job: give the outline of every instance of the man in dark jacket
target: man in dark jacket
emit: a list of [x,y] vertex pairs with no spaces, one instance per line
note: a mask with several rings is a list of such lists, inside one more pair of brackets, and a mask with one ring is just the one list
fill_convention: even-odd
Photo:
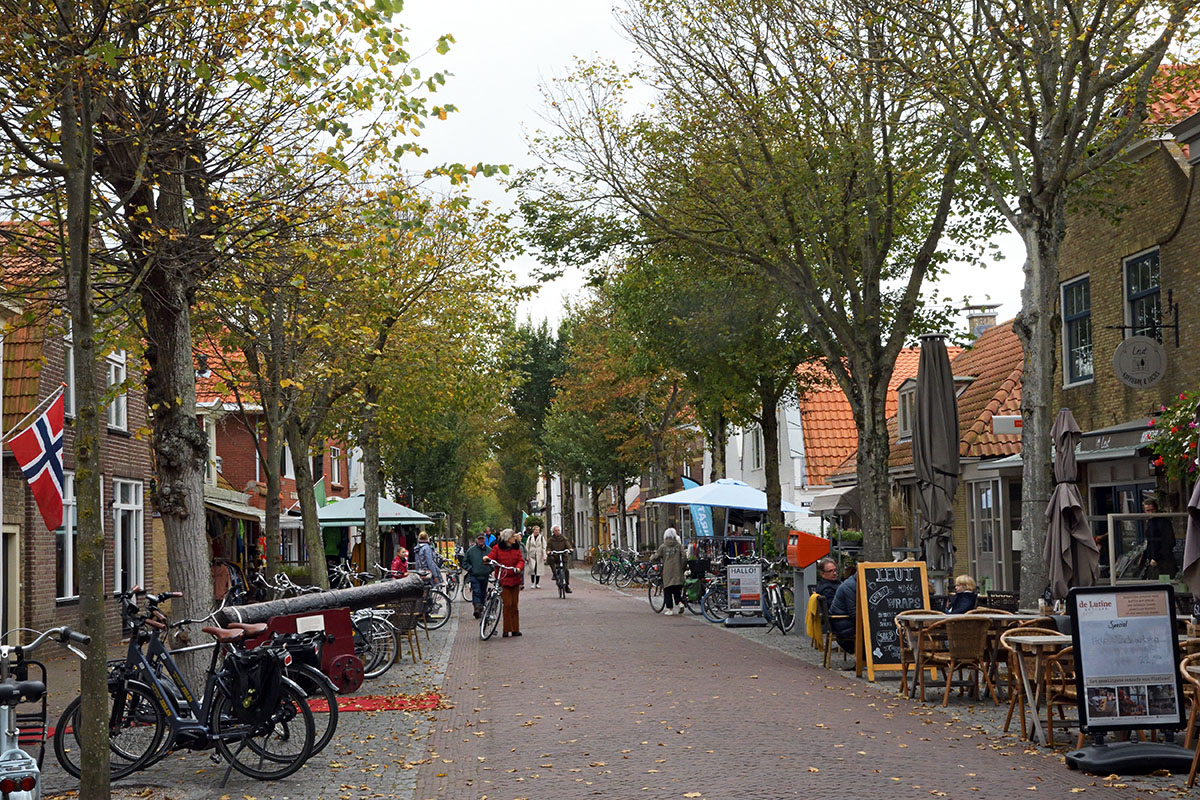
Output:
[[[559,526],[554,526],[546,545],[547,562],[552,571],[559,564],[563,565],[566,586],[565,591],[571,593],[569,585],[570,566],[572,562],[574,549],[572,544],[562,532]],[[561,554],[565,549],[572,552],[565,554]],[[561,551],[557,554],[553,551]]]
[[486,595],[488,580],[492,571],[492,566],[483,560],[488,554],[490,549],[486,544],[486,535],[481,531],[476,537],[474,545],[468,549],[464,555],[464,561],[472,591],[472,600],[474,608],[474,618],[480,618]]
[[816,592],[825,598],[827,608],[832,608],[835,594],[841,582],[838,578],[838,570],[837,563],[831,558],[820,559],[817,565],[818,575],[818,581],[816,585]]

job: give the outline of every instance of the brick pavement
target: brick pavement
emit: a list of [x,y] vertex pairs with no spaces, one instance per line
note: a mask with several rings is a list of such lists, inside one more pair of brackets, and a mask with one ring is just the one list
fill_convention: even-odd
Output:
[[1067,770],[1056,754],[1024,746],[1013,737],[998,740],[961,713],[948,714],[810,664],[732,632],[683,618],[652,615],[641,596],[624,595],[576,578],[572,597],[560,601],[552,590],[524,591],[522,597],[523,638],[480,641],[473,625],[461,624],[451,654],[444,689],[455,708],[437,714],[428,761],[418,768],[415,799],[491,800],[584,798],[753,798],[885,796],[889,798],[1067,796],[1084,791],[1090,796],[1149,796],[1100,778]]

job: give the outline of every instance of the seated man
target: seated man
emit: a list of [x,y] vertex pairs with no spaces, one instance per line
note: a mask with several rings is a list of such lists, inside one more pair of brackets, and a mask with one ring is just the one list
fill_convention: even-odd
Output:
[[831,624],[834,635],[839,645],[848,653],[854,653],[857,630],[857,574],[855,573],[842,582],[836,591],[833,602],[830,606]]

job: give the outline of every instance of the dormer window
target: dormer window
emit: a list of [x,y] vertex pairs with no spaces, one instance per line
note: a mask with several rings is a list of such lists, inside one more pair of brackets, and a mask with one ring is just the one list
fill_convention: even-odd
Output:
[[913,431],[913,426],[915,403],[916,380],[909,378],[899,387],[898,394],[897,421],[897,433],[900,440],[911,438]]

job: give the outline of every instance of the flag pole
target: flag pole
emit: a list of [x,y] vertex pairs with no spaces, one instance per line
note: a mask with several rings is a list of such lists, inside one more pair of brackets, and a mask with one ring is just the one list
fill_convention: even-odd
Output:
[[26,423],[39,416],[62,394],[66,387],[66,383],[61,383],[59,387],[43,400],[32,410],[0,437],[0,443],[6,443],[17,434],[23,431],[26,427]]

